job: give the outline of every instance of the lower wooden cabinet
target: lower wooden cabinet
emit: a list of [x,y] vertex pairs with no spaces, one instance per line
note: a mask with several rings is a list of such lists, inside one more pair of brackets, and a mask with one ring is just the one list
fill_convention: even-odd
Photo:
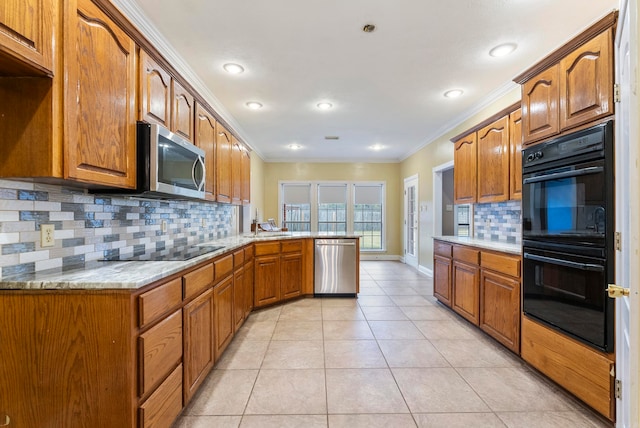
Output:
[[214,309],[215,316],[214,320],[215,330],[215,356],[217,360],[231,341],[234,335],[235,330],[234,311],[234,297],[233,276],[229,276],[216,285],[213,290],[214,296]]
[[280,273],[281,289],[281,298],[284,300],[300,296],[302,291],[302,279],[303,261],[302,251],[289,254],[283,254],[281,257]]
[[453,292],[452,309],[465,318],[476,325],[479,325],[479,286],[480,270],[478,266],[459,261],[454,259],[452,271],[453,287]]
[[451,275],[452,264],[451,259],[436,255],[434,255],[433,277],[434,279],[434,294],[438,300],[447,306],[451,307],[452,284]]
[[183,409],[182,394],[183,368],[180,364],[171,374],[139,408],[139,422],[138,426],[141,428],[170,428],[177,417]]
[[481,274],[480,287],[480,328],[514,352],[519,353],[520,347],[520,280],[483,269]]
[[254,308],[262,307],[302,295],[304,276],[304,259],[303,240],[286,240],[288,241],[256,243],[255,248],[254,297]]
[[209,289],[183,307],[184,341],[184,404],[188,403],[204,380],[215,363],[214,346],[214,305],[213,290]]
[[264,306],[280,301],[280,255],[268,255],[266,256],[259,256],[255,258],[254,287],[254,307],[258,308]]
[[242,325],[245,319],[245,308],[246,300],[245,295],[246,291],[245,282],[245,274],[244,266],[242,266],[234,272],[234,296],[233,300],[234,306],[234,331],[237,331]]

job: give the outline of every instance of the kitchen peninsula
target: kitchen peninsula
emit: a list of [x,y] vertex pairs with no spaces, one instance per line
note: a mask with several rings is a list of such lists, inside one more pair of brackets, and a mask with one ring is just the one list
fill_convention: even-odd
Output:
[[1,326],[3,346],[0,352],[0,395],[4,398],[0,412],[10,418],[11,426],[22,427],[43,426],[41,421],[47,421],[48,426],[72,426],[81,419],[84,426],[101,427],[170,426],[195,393],[253,309],[295,298],[313,294],[313,236],[307,233],[232,237],[205,243],[225,247],[186,261],[151,261],[93,262],[75,270],[42,272],[5,279],[0,283]]

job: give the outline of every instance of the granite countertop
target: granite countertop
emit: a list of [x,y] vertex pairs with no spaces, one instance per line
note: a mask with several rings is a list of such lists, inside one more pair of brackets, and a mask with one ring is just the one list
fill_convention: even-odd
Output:
[[262,232],[258,235],[238,235],[209,242],[197,243],[201,245],[222,245],[224,248],[184,261],[94,261],[88,262],[82,267],[69,270],[55,269],[29,274],[23,274],[8,278],[3,278],[0,282],[0,289],[19,290],[37,290],[90,289],[96,290],[105,289],[136,289],[184,270],[224,254],[232,252],[238,248],[253,242],[275,240],[306,238],[357,238],[351,235],[336,235],[314,234],[306,232]]
[[448,236],[435,236],[434,239],[435,239],[452,243],[472,246],[484,249],[492,250],[507,253],[520,255],[522,252],[522,243],[510,243],[503,241],[495,241],[468,237]]

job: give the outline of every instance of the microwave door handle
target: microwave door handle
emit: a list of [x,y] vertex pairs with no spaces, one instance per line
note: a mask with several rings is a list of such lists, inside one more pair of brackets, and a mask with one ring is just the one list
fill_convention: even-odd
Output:
[[597,271],[601,272],[604,271],[604,266],[593,264],[581,263],[564,260],[543,256],[536,255],[528,253],[525,253],[523,258],[535,261],[544,262],[557,265],[584,270],[593,271]]
[[[198,156],[196,160],[194,162],[192,168],[192,180],[194,184],[194,185],[197,189],[199,191],[203,190],[205,182],[206,173],[206,169],[203,158],[199,156]],[[198,164],[199,162],[202,166],[202,178],[198,181],[195,176],[196,170]]]
[[597,166],[599,167],[589,167],[576,170],[554,173],[536,176],[534,177],[526,178],[523,180],[523,184],[527,184],[551,180],[580,176],[594,174],[599,173],[604,171],[603,167]]

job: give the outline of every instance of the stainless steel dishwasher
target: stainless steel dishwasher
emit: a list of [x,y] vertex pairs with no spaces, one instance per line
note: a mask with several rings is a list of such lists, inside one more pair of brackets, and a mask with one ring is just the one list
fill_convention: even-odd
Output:
[[327,295],[336,296],[356,296],[357,288],[357,270],[359,269],[357,257],[357,252],[358,238],[324,238],[322,239],[315,239],[315,263],[314,294],[317,296]]

